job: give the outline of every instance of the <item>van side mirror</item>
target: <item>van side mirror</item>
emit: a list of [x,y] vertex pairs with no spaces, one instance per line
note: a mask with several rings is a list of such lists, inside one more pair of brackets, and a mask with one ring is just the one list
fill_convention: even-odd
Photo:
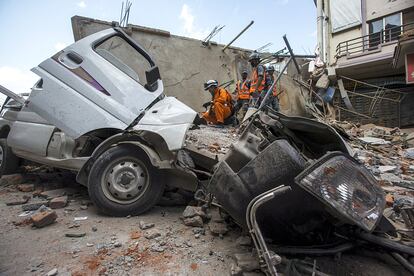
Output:
[[158,86],[158,82],[157,84],[158,79],[162,79],[161,78],[159,71],[159,68],[156,66],[154,66],[145,72],[146,74],[146,78],[147,82],[145,86],[146,89],[152,92],[156,90],[157,90]]

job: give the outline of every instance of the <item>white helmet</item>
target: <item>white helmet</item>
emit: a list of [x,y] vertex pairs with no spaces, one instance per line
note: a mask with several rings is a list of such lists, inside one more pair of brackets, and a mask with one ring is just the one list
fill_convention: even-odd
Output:
[[208,90],[211,87],[216,87],[218,86],[218,82],[215,80],[208,80],[208,81],[204,83],[204,90]]
[[249,62],[251,62],[253,60],[260,60],[260,56],[258,52],[255,51],[251,53],[249,57]]

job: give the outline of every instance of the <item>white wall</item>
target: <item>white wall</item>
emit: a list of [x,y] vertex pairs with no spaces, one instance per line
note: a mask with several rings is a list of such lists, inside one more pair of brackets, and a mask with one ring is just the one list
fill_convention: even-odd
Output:
[[331,65],[335,62],[336,48],[339,43],[348,40],[356,38],[362,36],[362,33],[361,26],[357,26],[359,27],[352,28],[345,31],[333,34],[332,35],[330,39],[330,60]]
[[399,11],[413,7],[414,7],[414,0],[392,0],[394,1],[386,0],[366,0],[367,4],[367,21],[382,17],[386,15],[395,13]]

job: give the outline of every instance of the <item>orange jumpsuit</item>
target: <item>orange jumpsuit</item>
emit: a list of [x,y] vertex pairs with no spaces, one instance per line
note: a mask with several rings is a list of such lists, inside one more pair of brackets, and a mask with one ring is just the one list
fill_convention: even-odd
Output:
[[202,116],[208,123],[216,124],[219,123],[224,123],[224,120],[230,116],[232,112],[232,107],[233,109],[231,96],[226,89],[217,87],[214,92],[213,99],[213,103],[211,106],[209,111],[203,113]]

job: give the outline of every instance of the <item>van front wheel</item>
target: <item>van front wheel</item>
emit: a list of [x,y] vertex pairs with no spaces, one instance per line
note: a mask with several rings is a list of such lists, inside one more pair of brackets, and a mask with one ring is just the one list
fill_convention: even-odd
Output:
[[90,198],[103,213],[113,216],[139,215],[147,211],[157,203],[163,194],[164,188],[163,173],[153,166],[145,152],[139,148],[129,145],[120,145],[111,148],[98,157],[93,166],[89,175],[88,188]]

